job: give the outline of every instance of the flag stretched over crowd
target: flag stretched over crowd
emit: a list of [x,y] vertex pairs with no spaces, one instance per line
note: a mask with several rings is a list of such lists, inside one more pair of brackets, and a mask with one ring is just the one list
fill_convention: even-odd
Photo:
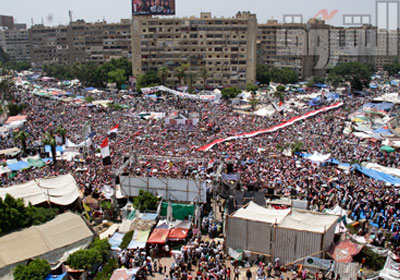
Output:
[[273,132],[288,126],[292,125],[297,122],[309,118],[318,114],[324,112],[341,107],[343,104],[342,102],[338,102],[338,103],[312,111],[306,114],[301,116],[295,117],[286,122],[284,122],[280,124],[267,129],[260,130],[247,133],[244,133],[232,136],[225,138],[218,139],[209,144],[206,145],[198,149],[198,151],[207,151],[211,149],[214,145],[228,141],[233,140],[235,140],[245,138],[249,138],[254,137],[260,134],[266,133]]
[[106,137],[103,141],[101,145],[100,146],[101,153],[103,161],[103,165],[110,165],[111,163],[110,153],[109,148],[108,141],[108,137]]

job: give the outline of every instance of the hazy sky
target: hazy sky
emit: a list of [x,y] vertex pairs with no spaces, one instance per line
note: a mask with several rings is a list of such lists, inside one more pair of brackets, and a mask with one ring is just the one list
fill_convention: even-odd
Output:
[[[339,10],[332,19],[326,22],[337,26],[342,24],[344,14],[371,14],[372,23],[375,24],[375,0],[176,0],[176,13],[178,17],[197,15],[202,11],[210,11],[213,15],[229,17],[235,15],[237,11],[250,11],[257,14],[258,23],[263,23],[272,18],[277,19],[281,22],[283,19],[283,14],[302,14],[305,22],[308,18],[315,16],[320,10],[325,9],[330,13],[333,10]],[[32,0],[2,0],[0,14],[13,15],[17,22],[26,23],[30,26],[32,18],[35,24],[41,23],[43,18],[45,25],[68,24],[68,10],[73,10],[73,19],[83,19],[88,22],[93,22],[105,19],[108,22],[116,22],[123,18],[129,18],[131,14],[131,0]]]

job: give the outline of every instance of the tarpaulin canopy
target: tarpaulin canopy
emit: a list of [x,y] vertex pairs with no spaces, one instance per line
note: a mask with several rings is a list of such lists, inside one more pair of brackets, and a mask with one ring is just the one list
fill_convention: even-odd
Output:
[[9,271],[14,267],[18,264],[29,259],[40,258],[45,259],[53,266],[65,261],[69,254],[79,249],[86,248],[91,242],[94,235],[80,216],[69,212],[56,216],[53,220],[38,226],[33,226],[29,228],[6,235],[0,238],[0,275],[4,275]]
[[393,152],[396,150],[392,147],[387,145],[385,145],[381,147],[380,150],[388,152]]
[[354,167],[360,172],[374,179],[380,180],[388,183],[395,184],[400,184],[400,178],[393,176],[389,174],[384,173],[376,170],[365,168],[356,164],[352,166]]
[[383,166],[375,163],[363,162],[361,165],[366,168],[375,170],[381,172],[398,177],[400,178],[400,169],[396,168],[388,167]]
[[364,246],[353,242],[349,240],[344,240],[346,241],[341,241],[333,247],[330,253],[331,257],[337,262],[344,263],[349,263],[353,261],[352,257],[358,254],[362,249],[363,247]]
[[9,124],[15,121],[25,121],[27,117],[26,115],[19,115],[15,116],[12,116],[8,118],[5,122],[5,124]]
[[145,248],[146,243],[148,239],[150,232],[150,230],[143,231],[139,230],[135,230],[134,235],[133,233],[132,239],[127,247],[128,249]]
[[120,250],[120,248],[119,247],[122,242],[123,238],[125,234],[125,233],[116,232],[108,239],[108,243],[110,244],[112,250]]
[[[172,206],[173,214],[173,218],[179,220],[183,220],[188,218],[188,216],[192,216],[194,215],[195,205],[182,204],[172,203],[171,206]],[[160,215],[165,217],[167,214],[168,203],[164,202],[163,202],[161,206],[161,213]]]
[[170,240],[182,240],[186,238],[189,231],[188,229],[178,228],[174,228],[169,231],[168,238]]
[[30,203],[36,205],[47,201],[59,205],[71,205],[80,195],[76,182],[70,173],[69,174],[56,177],[33,180],[26,183],[15,185],[10,187],[0,188],[0,196],[4,199],[7,193],[16,198],[22,198],[26,205]]
[[16,147],[12,148],[6,149],[3,150],[0,150],[0,156],[3,155],[10,156],[14,156],[20,153],[20,149]]
[[285,217],[290,213],[290,209],[280,210],[270,209],[260,206],[253,202],[250,202],[247,206],[239,209],[233,216],[239,218],[247,219],[273,224],[282,222]]
[[147,241],[147,243],[152,244],[165,244],[170,230],[168,229],[154,229],[149,238]]
[[135,279],[135,275],[136,275],[140,268],[134,268],[128,269],[124,268],[115,269],[110,279],[111,280],[130,280]]
[[8,168],[13,171],[17,171],[23,169],[28,168],[30,167],[28,163],[28,162],[23,161],[19,161],[15,163],[7,164],[7,166]]

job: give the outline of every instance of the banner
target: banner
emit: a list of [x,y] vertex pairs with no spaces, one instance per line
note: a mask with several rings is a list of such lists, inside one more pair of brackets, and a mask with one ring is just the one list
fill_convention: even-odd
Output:
[[240,179],[240,175],[239,173],[235,173],[233,174],[222,174],[222,178],[223,180],[234,181],[238,181]]
[[89,119],[84,125],[82,129],[82,136],[85,141],[89,136],[91,132],[91,122]]
[[328,110],[336,109],[342,106],[343,105],[342,101],[337,103],[314,111],[312,111],[302,116],[295,117],[286,122],[280,124],[267,129],[255,131],[248,133],[244,133],[232,136],[226,138],[218,139],[209,144],[206,145],[198,149],[198,151],[207,151],[211,149],[214,145],[228,141],[233,140],[235,140],[245,138],[249,138],[257,136],[260,134],[262,134],[276,131],[285,127],[292,125],[297,122],[307,119],[320,113],[330,111]]

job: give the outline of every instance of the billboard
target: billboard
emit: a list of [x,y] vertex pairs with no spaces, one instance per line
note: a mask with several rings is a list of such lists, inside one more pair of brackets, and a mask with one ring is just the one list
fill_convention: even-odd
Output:
[[175,0],[132,0],[132,14],[133,16],[142,15],[174,15],[175,13]]

